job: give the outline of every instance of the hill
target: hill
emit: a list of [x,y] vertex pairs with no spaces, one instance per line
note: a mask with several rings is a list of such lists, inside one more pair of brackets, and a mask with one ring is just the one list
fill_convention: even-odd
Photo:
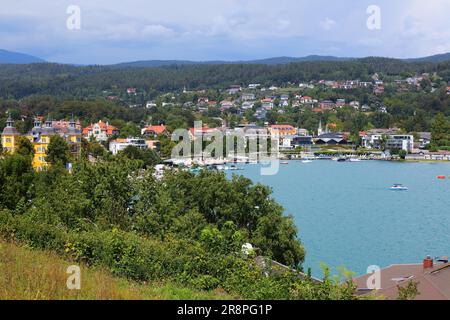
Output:
[[202,61],[176,60],[147,60],[131,62],[126,62],[118,64],[112,65],[114,67],[153,67],[174,66],[197,65],[213,65],[236,64],[245,64],[279,65],[298,62],[328,61],[347,61],[355,58],[344,58],[332,56],[309,55],[311,56],[299,57],[276,57],[263,59],[249,60],[226,61],[222,60]]
[[0,49],[0,64],[23,64],[38,63],[45,62],[44,60],[37,57],[26,54],[15,52]]
[[191,300],[204,299],[230,299],[231,297],[218,290],[209,292],[208,293],[185,288],[169,283],[140,284],[112,276],[109,272],[100,269],[81,267],[82,285],[81,290],[67,290],[66,285],[67,277],[66,268],[74,263],[62,259],[55,254],[43,251],[33,250],[17,246],[17,245],[0,241],[0,289],[0,300],[22,299],[27,300],[64,300],[68,299],[121,300],[127,299],[134,300],[187,299]]
[[420,58],[406,59],[406,61],[419,62],[440,62],[449,61],[450,59],[450,52],[448,53],[441,54],[429,56]]

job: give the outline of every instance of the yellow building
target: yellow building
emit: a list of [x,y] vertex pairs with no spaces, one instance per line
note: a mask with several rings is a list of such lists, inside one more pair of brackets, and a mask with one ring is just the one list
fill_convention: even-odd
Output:
[[[31,130],[26,136],[34,146],[34,156],[32,162],[32,166],[38,171],[43,170],[49,166],[49,164],[46,160],[48,146],[52,136],[58,134],[63,137],[64,137],[69,146],[69,150],[74,157],[80,154],[81,146],[81,131],[77,129],[76,124],[73,118],[70,120],[69,125],[65,130],[58,132],[53,127],[53,123],[49,116],[45,122],[43,127],[40,120],[36,119]],[[8,119],[7,125],[4,130],[2,136],[2,144],[7,151],[13,153],[15,148],[19,134],[14,127],[14,122],[10,119]]]
[[4,152],[9,153],[14,153],[17,140],[18,136],[20,136],[19,132],[18,132],[14,126],[14,122],[11,117],[8,117],[6,124],[6,126],[3,131],[2,134],[2,140],[1,138],[2,145]]

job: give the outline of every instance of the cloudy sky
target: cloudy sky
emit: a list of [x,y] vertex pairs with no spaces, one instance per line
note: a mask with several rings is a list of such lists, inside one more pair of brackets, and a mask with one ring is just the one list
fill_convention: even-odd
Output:
[[[103,64],[152,59],[225,60],[245,60],[281,56],[303,56],[312,54],[357,57],[372,55],[405,58],[450,52],[450,0],[274,0],[120,0],[17,0],[11,1],[1,0],[0,5],[0,48],[35,55],[50,61],[67,63],[90,64]],[[373,4],[381,9],[381,29],[371,30],[367,26],[367,21],[370,17],[366,10]],[[67,26],[67,20],[74,21],[66,11],[71,4],[80,7],[81,27],[70,30]]]

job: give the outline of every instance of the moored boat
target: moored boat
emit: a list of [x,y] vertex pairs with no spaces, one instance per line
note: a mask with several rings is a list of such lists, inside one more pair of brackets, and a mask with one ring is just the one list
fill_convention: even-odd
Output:
[[395,184],[389,188],[391,189],[389,190],[396,191],[407,191],[408,189],[407,187],[401,184]]

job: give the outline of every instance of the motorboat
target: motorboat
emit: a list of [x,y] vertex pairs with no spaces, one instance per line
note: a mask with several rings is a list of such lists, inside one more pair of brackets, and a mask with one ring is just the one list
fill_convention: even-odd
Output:
[[302,163],[311,163],[314,161],[310,160],[303,160]]
[[391,189],[389,190],[396,191],[407,191],[408,189],[407,187],[401,184],[395,184],[389,188]]

